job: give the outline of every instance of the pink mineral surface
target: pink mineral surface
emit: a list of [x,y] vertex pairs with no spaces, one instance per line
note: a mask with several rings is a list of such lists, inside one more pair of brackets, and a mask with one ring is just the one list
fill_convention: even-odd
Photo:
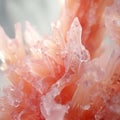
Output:
[[61,14],[58,20],[52,24],[52,34],[47,36],[42,36],[31,26],[29,22],[26,22],[26,29],[23,35],[20,23],[15,25],[15,38],[11,39],[5,34],[4,30],[0,27],[0,76],[2,76],[2,81],[6,82],[3,88],[0,84],[0,120],[120,120],[120,0],[66,0],[62,7]]

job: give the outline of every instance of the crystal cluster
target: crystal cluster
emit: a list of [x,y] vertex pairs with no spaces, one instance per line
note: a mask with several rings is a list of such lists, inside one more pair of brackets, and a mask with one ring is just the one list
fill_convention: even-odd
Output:
[[26,25],[26,29],[23,36],[22,34],[21,27],[19,23],[15,25],[15,33],[16,35],[14,39],[10,39],[4,32],[2,28],[0,28],[0,61],[1,59],[0,67],[2,76],[4,72],[4,77],[2,77],[2,81],[6,81],[8,84],[0,89],[1,94],[0,97],[0,120],[119,120],[120,118],[120,6],[120,0],[66,0],[62,9],[62,13],[59,19],[52,26],[52,35],[46,36],[40,36],[36,30],[27,21]]

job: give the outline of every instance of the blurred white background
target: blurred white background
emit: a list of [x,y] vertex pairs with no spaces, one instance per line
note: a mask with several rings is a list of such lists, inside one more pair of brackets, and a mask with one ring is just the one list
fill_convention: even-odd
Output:
[[0,0],[0,24],[11,38],[12,37],[14,36],[14,24],[18,22],[22,23],[22,26],[24,26],[25,21],[29,21],[32,25],[36,27],[40,34],[46,34],[50,33],[50,26],[52,22],[58,18],[60,11],[60,6],[58,0]]

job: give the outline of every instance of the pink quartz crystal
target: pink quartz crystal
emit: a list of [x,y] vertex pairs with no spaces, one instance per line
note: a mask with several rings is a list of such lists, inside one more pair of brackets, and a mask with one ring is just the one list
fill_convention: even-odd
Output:
[[2,28],[0,28],[0,55],[1,63],[0,65],[1,73],[4,73],[4,77],[1,78],[5,81],[9,81],[8,84],[1,88],[0,90],[2,94],[0,97],[0,120],[120,120],[120,6],[120,0],[66,0],[63,6],[60,18],[52,26],[52,34],[46,37],[42,36],[31,26],[29,22],[26,22],[26,28],[24,36],[22,34],[21,27],[19,23],[15,25],[15,32],[16,34],[15,39],[10,39],[4,32]]

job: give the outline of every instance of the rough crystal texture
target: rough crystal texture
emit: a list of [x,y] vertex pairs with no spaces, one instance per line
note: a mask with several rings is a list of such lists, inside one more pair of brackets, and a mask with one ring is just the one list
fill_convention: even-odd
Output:
[[0,120],[119,120],[120,118],[120,27],[119,23],[120,19],[120,0],[72,0],[66,0],[62,10],[62,13],[59,20],[52,24],[52,35],[41,37],[38,32],[31,26],[29,22],[26,22],[26,28],[24,36],[22,34],[21,27],[19,23],[15,25],[15,39],[10,39],[4,32],[2,28],[0,28],[0,75],[4,73],[5,77],[2,77],[2,81],[10,81],[0,88]]
[[[44,96],[42,97],[41,108],[43,114],[46,119],[47,120],[54,120],[59,119],[57,120],[63,120],[66,112],[68,112],[69,105],[65,105],[57,104],[54,99],[55,99],[56,96],[59,95],[63,88],[65,88],[67,85],[68,83],[69,85],[74,77],[73,75],[76,74],[77,70],[78,72],[82,63],[83,62],[87,62],[85,61],[89,60],[89,54],[87,50],[84,47],[81,42],[81,34],[82,30],[78,20],[79,19],[75,18],[72,24],[69,32],[68,33],[67,38],[67,42],[65,47],[65,51],[67,51],[63,54],[65,55],[64,59],[65,67],[65,72],[62,78],[52,86],[51,90]],[[58,113],[60,116],[58,119]],[[68,76],[68,80],[67,78]],[[69,54],[70,53],[72,54]],[[72,74],[72,77],[71,75]]]
[[120,43],[120,35],[119,37],[120,29],[120,7],[119,9],[120,4],[120,0],[114,0],[113,5],[110,6],[106,8],[105,17],[107,18],[105,20],[108,33],[111,37],[111,39],[112,39],[116,40],[119,45]]

